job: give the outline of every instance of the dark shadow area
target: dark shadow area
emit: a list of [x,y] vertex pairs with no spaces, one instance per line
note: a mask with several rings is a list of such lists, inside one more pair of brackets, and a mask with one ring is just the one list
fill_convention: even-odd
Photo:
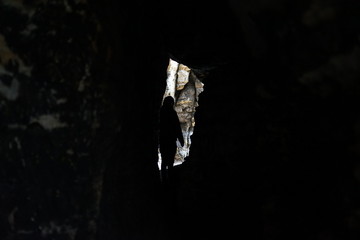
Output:
[[[357,0],[255,1],[149,1],[74,0],[60,1],[4,1],[0,5],[0,239],[9,240],[138,240],[231,239],[246,239],[357,240],[360,236],[360,113],[357,106],[360,101],[360,23],[359,19],[360,5]],[[191,68],[204,85],[195,115],[196,123],[189,156],[183,164],[173,168],[171,184],[164,190],[157,165],[160,106],[165,88],[166,73],[169,57]]]

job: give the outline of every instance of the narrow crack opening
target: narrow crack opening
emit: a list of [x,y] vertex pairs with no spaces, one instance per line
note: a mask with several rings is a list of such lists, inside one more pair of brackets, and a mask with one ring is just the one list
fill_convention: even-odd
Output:
[[[183,147],[177,139],[177,150],[174,158],[174,166],[182,164],[189,155],[190,153],[191,137],[194,131],[195,123],[195,119],[194,117],[196,109],[198,105],[199,94],[204,91],[204,85],[190,68],[171,59],[169,59],[169,64],[167,70],[167,77],[166,82],[167,84],[163,99],[170,96],[174,99],[174,109],[176,112],[180,123],[184,141]],[[161,171],[161,157],[160,148],[158,150],[158,166]]]

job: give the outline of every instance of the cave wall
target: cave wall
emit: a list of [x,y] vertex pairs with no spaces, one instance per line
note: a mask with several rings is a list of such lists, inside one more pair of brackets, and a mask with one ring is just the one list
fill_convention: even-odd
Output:
[[77,235],[93,233],[96,229],[94,223],[98,213],[102,180],[103,165],[99,160],[98,146],[102,145],[103,140],[100,136],[105,130],[102,117],[107,110],[107,106],[101,84],[92,71],[98,53],[97,44],[99,29],[99,21],[90,14],[84,1],[72,2],[67,5],[58,1],[0,1],[0,24],[1,94],[1,150],[1,208],[0,239],[7,239],[74,239]]
[[[146,14],[135,11],[137,3],[82,1],[1,1],[0,6],[1,35],[0,39],[1,79],[0,89],[1,107],[1,203],[0,239],[116,239],[120,236],[145,236],[159,232],[156,217],[156,184],[158,180],[156,131],[157,115],[165,83],[155,83],[159,79],[165,79],[168,58],[145,31],[150,32],[144,25]],[[145,222],[155,222],[148,226]]]
[[[359,4],[356,0],[256,1],[180,2],[161,1],[154,3],[143,1],[97,1],[5,0],[0,2],[0,202],[0,238],[9,240],[20,239],[171,239],[243,237],[247,239],[358,239],[360,226],[359,211],[359,91]],[[162,192],[157,165],[157,130],[158,112],[165,88],[166,70],[169,57],[190,67],[205,85],[195,116],[196,123],[189,158],[175,170],[175,179],[170,198]]]
[[[359,218],[355,209],[359,208],[358,156],[357,152],[358,138],[357,130],[359,113],[356,106],[359,101],[358,85],[359,81],[359,29],[357,12],[360,5],[355,1],[344,2],[338,1],[247,1],[241,2],[230,1],[231,10],[238,21],[237,33],[230,39],[243,39],[243,45],[233,45],[225,38],[224,43],[216,31],[207,33],[218,39],[202,38],[205,44],[220,56],[215,63],[207,58],[198,62],[191,55],[197,55],[197,48],[192,48],[184,58],[190,68],[199,66],[205,62],[219,66],[209,70],[203,81],[205,85],[195,117],[196,123],[189,160],[184,163],[179,171],[178,193],[179,220],[188,231],[185,235],[232,237],[251,239],[355,239],[359,237]],[[230,45],[233,51],[225,51],[224,44]],[[220,50],[215,47],[220,40]],[[224,65],[222,59],[228,60]]]

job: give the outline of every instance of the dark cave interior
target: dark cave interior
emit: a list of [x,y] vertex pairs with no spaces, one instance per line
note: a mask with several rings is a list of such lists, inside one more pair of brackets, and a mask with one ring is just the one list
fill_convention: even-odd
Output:
[[[144,240],[148,239],[165,240],[200,239],[263,239],[360,240],[360,49],[360,2],[356,0],[297,0],[157,1],[133,0],[129,1],[61,0],[2,0],[0,6],[0,240]],[[164,191],[159,180],[157,144],[158,115],[166,82],[166,69],[170,58],[190,67],[205,85],[196,112],[196,126],[192,139],[191,152],[184,163],[176,167],[171,188]]]

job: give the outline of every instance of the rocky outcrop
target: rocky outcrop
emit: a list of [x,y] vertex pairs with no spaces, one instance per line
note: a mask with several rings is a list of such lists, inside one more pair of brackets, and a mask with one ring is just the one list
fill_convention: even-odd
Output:
[[[166,78],[167,85],[164,96],[172,96],[175,100],[175,104],[174,108],[177,112],[183,133],[184,140],[184,144],[182,147],[180,143],[178,143],[177,155],[176,153],[174,165],[178,165],[182,164],[189,155],[190,151],[191,141],[191,136],[193,133],[195,124],[195,120],[194,116],[198,105],[199,94],[203,91],[204,84],[198,79],[193,71],[185,65],[177,63],[177,62],[171,59],[169,61],[169,65],[167,69],[167,80]],[[159,166],[162,164],[158,164]]]

